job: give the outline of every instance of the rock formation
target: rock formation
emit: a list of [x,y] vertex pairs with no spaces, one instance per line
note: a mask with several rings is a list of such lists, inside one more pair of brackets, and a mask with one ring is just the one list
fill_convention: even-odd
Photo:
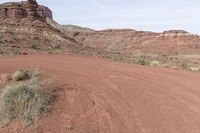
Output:
[[160,33],[149,32],[132,30],[128,29],[122,29],[118,30],[108,29],[110,30],[97,31],[93,33],[81,34],[75,36],[75,39],[83,45],[88,47],[95,48],[112,52],[133,53],[131,52],[137,53],[135,52],[144,53],[153,53],[157,54],[172,53],[172,54],[192,51],[194,50],[199,52],[200,50],[200,38],[198,35],[189,33],[185,31],[179,30],[175,30],[167,31]]
[[184,40],[189,39],[199,39],[199,36],[195,34],[192,34],[183,30],[170,30],[168,31],[164,31],[164,32],[159,34],[158,38],[165,40],[172,39],[186,39]]
[[27,0],[29,1],[15,2],[16,3],[12,2],[6,3],[0,5],[0,24],[14,24],[16,25],[21,24],[26,25],[43,26],[47,26],[46,19],[47,16],[51,18],[52,18],[52,14],[50,10],[46,7],[38,5],[38,3],[34,0]]
[[[200,38],[198,35],[192,34],[182,30],[175,30],[165,31],[161,33],[147,32],[143,31],[139,31],[127,29],[112,29],[97,31],[91,29],[75,26],[70,25],[66,26],[57,24],[53,19],[52,12],[49,8],[38,4],[36,0],[27,0],[29,1],[15,2],[11,2],[0,4],[0,48],[9,46],[12,48],[16,48],[20,47],[29,48],[33,45],[37,45],[42,49],[50,49],[56,45],[68,46],[77,42],[77,47],[79,46],[88,48],[97,49],[110,52],[131,53],[144,53],[155,54],[159,55],[167,53],[167,54],[186,53],[200,53]],[[65,48],[61,50],[65,50],[66,46]]]
[[170,54],[183,53],[199,53],[200,51],[200,38],[198,35],[187,32],[183,30],[173,30],[165,31],[161,33],[150,32],[142,31],[138,31],[130,29],[108,29],[100,31],[90,30],[83,28],[77,28],[73,26],[68,26],[68,27],[60,25],[50,19],[47,19],[47,23],[53,27],[57,29],[63,33],[68,35],[73,38],[83,46],[88,47],[93,49],[97,49],[110,52],[131,53],[147,53],[152,54],[152,53],[160,55],[161,54],[166,54],[172,53]]
[[47,7],[38,4],[36,0],[27,0],[29,1],[15,2],[11,2],[0,4],[0,53],[10,52],[11,51],[18,52],[23,50],[40,51],[38,50],[45,51],[43,50],[48,51],[59,45],[60,48],[66,49],[67,46],[74,43],[74,40],[68,37],[47,23],[46,18],[51,19],[53,18],[51,10]]

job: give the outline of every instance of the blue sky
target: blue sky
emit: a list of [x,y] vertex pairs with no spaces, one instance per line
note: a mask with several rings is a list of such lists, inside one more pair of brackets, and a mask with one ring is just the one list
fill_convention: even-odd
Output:
[[[166,30],[175,29],[183,29],[193,33],[196,33],[200,34],[200,0],[38,0],[38,3],[45,5],[52,9],[53,13],[54,19],[61,24],[72,24],[96,29],[115,28],[132,28],[138,30],[153,31],[158,32]],[[0,0],[1,2],[10,1],[21,1],[19,0]]]

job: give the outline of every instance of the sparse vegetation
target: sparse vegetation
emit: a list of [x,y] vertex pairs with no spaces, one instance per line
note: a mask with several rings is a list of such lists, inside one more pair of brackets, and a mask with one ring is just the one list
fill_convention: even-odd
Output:
[[59,45],[55,45],[53,49],[60,49],[62,47]]
[[41,90],[38,82],[32,79],[32,80],[26,83],[23,83],[11,85],[5,87],[3,92],[2,93],[0,101],[0,126],[4,126],[10,122],[11,120],[16,119],[16,118],[21,120],[23,125],[26,126],[30,125],[33,119],[39,116],[48,110],[49,105],[51,101],[52,97],[51,95]]
[[180,66],[181,69],[186,70],[190,67],[185,63],[181,63]]
[[12,79],[16,81],[24,80],[33,78],[34,77],[39,76],[40,72],[38,68],[37,69],[29,70],[25,70],[19,69],[12,74]]
[[22,70],[18,69],[20,70],[17,70],[14,74],[13,72],[12,78],[13,80],[18,81],[28,79],[30,79],[31,75],[30,71]]
[[37,49],[37,45],[36,44],[32,44],[31,48],[33,49]]
[[0,48],[0,55],[3,55],[4,53]]
[[37,49],[37,47],[34,43],[31,47],[33,49]]
[[160,64],[160,62],[155,60],[151,62],[150,65],[151,66],[159,66]]
[[150,65],[150,62],[144,59],[144,58],[141,58],[137,59],[136,63],[142,65]]
[[12,55],[19,55],[20,51],[20,49],[19,48],[15,48],[11,50],[9,54]]
[[50,104],[52,100],[52,95],[49,93],[41,89],[41,84],[44,85],[38,80],[39,70],[37,69],[33,70],[18,70],[12,75],[15,75],[13,80],[18,81],[24,80],[23,82],[17,82],[10,85],[8,85],[4,87],[0,97],[0,126],[4,126],[6,125],[14,119],[18,119],[22,122],[23,126],[28,126],[32,123],[33,119],[34,119],[47,112],[50,106]]
[[168,68],[172,67],[170,65],[165,63],[166,64],[160,64],[159,66],[167,68]]
[[[190,66],[186,63],[181,63],[176,61],[178,60],[177,58],[174,62],[172,61],[167,61],[167,59],[163,61],[153,60],[155,59],[144,55],[138,56],[133,53],[125,54],[117,53],[113,53],[104,51],[92,50],[90,51],[82,49],[69,49],[69,53],[70,52],[73,54],[80,54],[86,56],[95,56],[104,58],[108,60],[116,61],[125,62],[133,64],[137,64],[149,66],[153,66],[169,68],[173,68],[186,70],[195,71],[197,72],[200,71],[200,69],[196,68],[192,68],[191,70]],[[168,56],[166,55],[161,55],[165,58]],[[171,58],[170,60],[172,60]]]
[[48,53],[49,54],[54,54],[53,50],[49,50]]

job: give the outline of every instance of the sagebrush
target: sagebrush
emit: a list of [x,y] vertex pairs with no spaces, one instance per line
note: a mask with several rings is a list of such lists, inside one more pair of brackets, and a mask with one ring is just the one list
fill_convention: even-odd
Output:
[[52,100],[52,95],[42,90],[41,89],[37,80],[33,79],[25,83],[15,84],[6,86],[3,91],[0,98],[0,126],[4,126],[14,119],[18,119],[22,122],[23,126],[26,126],[31,124],[33,119],[38,117],[49,110],[50,104]]

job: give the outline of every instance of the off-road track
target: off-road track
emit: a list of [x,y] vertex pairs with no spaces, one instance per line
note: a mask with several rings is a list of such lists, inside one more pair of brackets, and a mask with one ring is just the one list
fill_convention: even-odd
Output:
[[75,56],[69,55],[32,55],[28,56],[6,57],[0,57],[0,73],[15,71],[18,68],[31,68],[39,66],[44,72],[48,74],[50,78],[56,81],[59,86],[53,92],[56,97],[51,110],[47,115],[36,121],[32,127],[26,128],[23,129],[17,121],[12,123],[4,128],[0,128],[0,133],[200,133],[200,74],[184,71],[153,67],[149,67],[109,61],[97,58]]

